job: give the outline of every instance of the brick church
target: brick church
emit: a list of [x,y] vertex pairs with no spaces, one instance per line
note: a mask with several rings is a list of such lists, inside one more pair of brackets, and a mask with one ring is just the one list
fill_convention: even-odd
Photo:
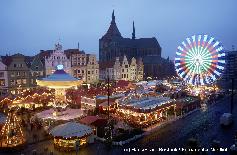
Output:
[[173,63],[169,59],[165,59],[161,57],[161,48],[156,38],[155,37],[149,38],[137,38],[136,39],[134,21],[133,24],[132,38],[124,38],[119,31],[119,30],[116,24],[115,19],[114,11],[113,10],[110,26],[105,35],[100,39],[99,40],[99,60],[101,64],[111,61],[115,61],[116,57],[121,57],[126,56],[130,61],[133,57],[140,60],[142,58],[144,65],[144,78],[151,77],[160,79],[169,76],[173,73],[175,73]]

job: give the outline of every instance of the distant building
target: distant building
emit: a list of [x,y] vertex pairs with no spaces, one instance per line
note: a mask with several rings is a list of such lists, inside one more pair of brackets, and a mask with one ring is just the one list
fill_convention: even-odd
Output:
[[218,82],[223,88],[229,88],[230,90],[231,86],[231,80],[234,79],[235,87],[236,90],[237,86],[237,51],[227,51],[226,54],[226,61],[225,61],[226,63],[224,72],[221,78]]
[[138,60],[138,61],[133,57],[129,62],[126,56],[125,56],[121,58],[118,57],[117,56],[115,61],[110,60],[112,61],[105,62],[100,64],[100,78],[101,80],[105,80],[109,77],[112,80],[118,81],[119,80],[132,81],[136,81],[143,80],[143,63],[141,59]]
[[12,93],[12,94],[16,94],[20,93],[23,89],[29,88],[31,87],[31,83],[30,79],[31,75],[30,70],[28,67],[27,61],[25,56],[21,54],[18,53],[11,56],[4,56],[2,57],[2,61],[6,66],[7,70],[7,78],[8,78],[7,82],[8,82],[7,86],[8,91]]
[[8,76],[7,69],[7,65],[2,62],[2,58],[0,56],[0,96],[3,95],[5,95],[7,93],[8,87]]
[[30,68],[31,76],[31,83],[33,87],[37,86],[36,78],[37,79],[45,77],[46,73],[46,71],[44,67],[44,65],[41,59],[39,54],[38,54],[35,56],[34,57],[29,67]]
[[165,59],[161,57],[157,56],[146,56],[143,61],[145,65],[144,66],[144,76],[146,77],[150,77],[154,79],[158,79],[168,77],[166,76],[171,76],[175,75],[176,71],[175,73],[174,62],[170,60],[168,59],[170,58]]
[[[99,61],[102,63],[111,61],[115,61],[116,57],[123,57],[125,54],[127,58],[130,62],[133,57],[138,60],[138,59],[142,58],[142,59],[144,63],[144,69],[145,67],[144,73],[145,79],[149,76],[162,78],[161,74],[162,75],[165,75],[165,71],[166,65],[169,65],[169,61],[166,61],[166,59],[161,58],[161,48],[156,38],[155,37],[149,38],[142,38],[136,39],[134,21],[133,23],[133,27],[132,38],[123,38],[116,25],[114,12],[113,10],[112,16],[112,20],[110,24],[110,26],[105,35],[100,39],[99,40]],[[152,65],[154,68],[155,72],[149,72],[149,69],[145,69],[147,68],[151,65],[150,63],[148,64],[146,60],[151,58],[149,57],[155,57],[159,59],[152,64]],[[160,68],[156,68],[158,64],[163,66]],[[172,73],[175,74],[175,72]],[[166,62],[168,63],[163,63]]]
[[72,74],[71,69],[71,62],[70,57],[67,57],[67,56],[62,49],[62,45],[58,43],[59,44],[55,44],[55,48],[51,54],[50,52],[50,55],[46,57],[45,58],[45,64],[46,76],[50,75],[55,71],[57,66],[59,65],[63,65],[64,70],[69,74],[73,75]]
[[84,82],[92,84],[98,82],[99,78],[99,65],[96,59],[96,55],[92,54],[86,54],[85,52],[78,49],[70,49],[62,50],[62,46],[60,44],[56,44],[55,46],[55,50],[41,50],[39,54],[39,55],[41,62],[43,62],[46,74],[47,77],[49,75],[55,70],[56,66],[60,64],[64,66],[64,70],[68,73],[77,78],[81,78]]
[[83,53],[76,53],[71,55],[72,68],[73,74],[74,77],[81,78],[84,82],[89,83],[97,83],[99,80],[99,65],[96,59],[96,55],[92,54],[85,54],[85,52],[81,52]]

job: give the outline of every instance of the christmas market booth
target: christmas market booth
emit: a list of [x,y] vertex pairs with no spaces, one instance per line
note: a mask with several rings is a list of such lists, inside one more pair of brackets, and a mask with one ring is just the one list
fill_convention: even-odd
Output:
[[127,98],[117,100],[118,105],[118,109],[117,110],[118,114],[126,120],[127,120],[129,124],[133,124],[135,125],[137,124],[145,127],[150,125],[153,123],[158,122],[163,120],[161,119],[166,119],[168,116],[168,112],[172,110],[173,115],[175,115],[175,109],[176,105],[175,104],[175,100],[168,97],[144,97],[139,98],[134,97],[130,98],[125,97]]
[[200,99],[199,99],[196,97],[184,97],[186,98],[177,99],[176,102],[176,109],[177,115],[182,115],[188,112],[201,107],[200,103]]
[[86,125],[74,122],[67,122],[69,123],[62,124],[55,127],[50,131],[50,133],[54,138],[54,147],[59,150],[62,151],[72,151],[76,149],[76,144],[80,144],[77,146],[81,147],[85,146],[90,143],[93,143],[94,141],[94,137],[92,128]]

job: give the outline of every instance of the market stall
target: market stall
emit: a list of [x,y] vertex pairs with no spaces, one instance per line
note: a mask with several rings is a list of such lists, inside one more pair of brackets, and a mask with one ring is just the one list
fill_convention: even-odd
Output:
[[54,138],[54,145],[58,150],[65,151],[70,151],[75,150],[75,147],[76,143],[79,143],[80,148],[81,147],[89,143],[93,143],[94,142],[93,135],[93,131],[91,127],[79,123],[71,122],[67,122],[69,123],[62,124],[55,127],[50,131],[50,133]]

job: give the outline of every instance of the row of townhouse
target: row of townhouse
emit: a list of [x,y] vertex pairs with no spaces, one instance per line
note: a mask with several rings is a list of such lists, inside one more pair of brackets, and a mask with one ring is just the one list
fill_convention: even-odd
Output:
[[100,63],[100,79],[106,79],[108,78],[112,80],[119,81],[117,80],[134,81],[138,81],[143,80],[144,68],[144,66],[141,58],[137,60],[134,57],[130,60],[128,60],[126,56],[122,56],[124,57],[115,57],[117,58],[113,61],[111,61]]
[[65,71],[75,77],[82,79],[86,83],[97,83],[99,80],[99,65],[96,59],[96,54],[86,54],[85,52],[78,49],[71,49],[63,50],[61,45],[59,43],[55,45],[55,50],[41,50],[37,55],[33,56],[25,56],[19,53],[9,56],[8,55],[0,57],[0,95],[7,94],[5,93],[10,92],[16,94],[20,92],[24,89],[32,88],[37,86],[36,79],[46,77],[54,72],[58,65],[63,65]]

